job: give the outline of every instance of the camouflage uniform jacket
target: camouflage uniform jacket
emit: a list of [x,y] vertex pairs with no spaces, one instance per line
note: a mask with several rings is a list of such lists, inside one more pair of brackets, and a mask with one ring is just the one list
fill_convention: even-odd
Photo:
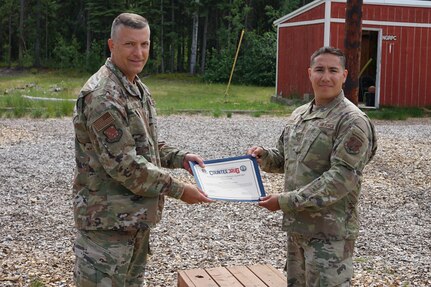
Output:
[[93,230],[135,230],[145,226],[151,226],[160,220],[165,195],[180,199],[185,186],[171,176],[160,167],[181,168],[186,153],[158,141],[156,115],[154,104],[147,87],[136,76],[135,81],[136,85],[130,83],[122,72],[107,58],[105,65],[89,79],[82,89],[77,100],[73,119],[75,134],[75,147],[76,165],[73,188],[75,225],[78,229]]
[[375,154],[377,143],[374,128],[367,116],[348,100],[344,96],[343,91],[334,100],[325,107],[312,111],[312,103],[304,105],[295,110],[288,120],[276,148],[266,149],[263,155],[261,168],[266,171],[285,173],[284,191],[279,198],[279,204],[284,214],[283,221],[283,230],[309,237],[334,240],[353,239],[357,237],[359,226],[357,207],[361,184],[362,170]]

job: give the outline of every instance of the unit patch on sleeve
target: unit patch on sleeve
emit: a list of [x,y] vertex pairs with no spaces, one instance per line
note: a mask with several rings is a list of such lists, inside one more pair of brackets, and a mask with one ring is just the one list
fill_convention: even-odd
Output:
[[358,154],[361,148],[363,143],[361,139],[357,136],[355,135],[351,135],[349,139],[345,142],[344,146],[346,150],[349,154]]
[[106,112],[95,121],[94,122],[92,126],[96,129],[97,132],[100,132],[114,122],[114,120],[112,116],[109,112]]
[[111,125],[103,131],[103,133],[106,137],[106,140],[110,143],[116,142],[119,141],[123,133],[121,129],[118,129],[114,126],[116,125]]

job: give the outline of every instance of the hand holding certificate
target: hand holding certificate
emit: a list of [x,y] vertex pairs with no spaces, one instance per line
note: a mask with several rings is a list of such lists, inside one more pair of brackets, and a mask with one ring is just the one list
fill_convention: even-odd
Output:
[[265,193],[256,159],[249,155],[245,156],[205,161],[205,169],[193,162],[189,162],[198,186],[212,199],[238,201],[258,201],[260,197],[265,196]]

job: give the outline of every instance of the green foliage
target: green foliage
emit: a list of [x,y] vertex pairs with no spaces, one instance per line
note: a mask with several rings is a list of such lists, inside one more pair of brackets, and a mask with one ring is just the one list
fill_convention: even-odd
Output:
[[19,66],[29,68],[27,67],[32,67],[33,63],[33,58],[32,54],[28,53],[29,52],[24,52],[22,58],[20,63],[19,61]]
[[[216,79],[210,81],[221,81],[229,75],[239,35],[242,29],[261,35],[273,31],[273,21],[298,7],[300,1],[303,5],[311,0],[267,1],[221,0],[179,1],[164,0],[118,1],[89,0],[83,1],[64,1],[52,0],[24,1],[2,0],[0,4],[0,62],[15,66],[26,67],[33,65],[70,69],[80,69],[84,71],[95,71],[102,58],[106,57],[106,41],[109,37],[112,20],[121,12],[132,12],[140,14],[148,19],[151,27],[151,56],[145,71],[154,72],[166,71],[175,72],[184,72],[190,63],[193,13],[199,15],[199,26],[197,56],[198,66],[209,62],[205,58],[207,54],[214,57],[208,77]],[[267,77],[266,72],[256,71],[258,81]],[[214,64],[220,55],[224,62],[219,65]],[[249,71],[244,71],[244,77],[250,75]],[[92,43],[91,48],[86,46],[88,41]],[[20,17],[20,11],[24,11],[24,17]],[[19,33],[22,26],[24,33]],[[239,79],[237,83],[245,83]],[[262,41],[268,40],[263,36]],[[253,55],[260,55],[256,51]],[[253,66],[246,69],[252,70]],[[258,83],[253,79],[252,83]]]
[[[276,32],[269,32],[259,35],[253,32],[246,32],[242,44],[233,75],[232,82],[249,85],[266,86],[271,86],[275,85],[276,62]],[[208,64],[205,71],[204,79],[210,82],[227,82],[232,68],[235,53],[234,49],[225,48],[219,51],[213,50],[209,57]]]
[[210,55],[208,60],[207,65],[204,76],[204,79],[209,82],[220,83],[227,83],[230,75],[234,57],[235,53],[234,49],[228,49],[226,48],[219,51],[213,49]]
[[276,70],[276,32],[268,32],[262,35],[258,35],[253,32],[249,32],[245,42],[242,56],[238,60],[238,82],[244,84],[248,84],[260,86],[275,86]]
[[86,63],[85,67],[87,72],[92,73],[96,72],[104,62],[106,60],[105,53],[105,45],[106,41],[99,41],[93,40],[90,50],[86,58]]
[[53,52],[54,58],[57,63],[55,67],[62,69],[71,68],[79,69],[83,67],[84,59],[82,54],[80,51],[79,43],[75,37],[69,42],[59,35],[57,37],[57,44]]

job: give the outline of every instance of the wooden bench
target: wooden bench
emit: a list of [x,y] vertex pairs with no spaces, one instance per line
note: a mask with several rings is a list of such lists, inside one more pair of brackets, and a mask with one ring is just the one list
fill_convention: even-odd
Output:
[[287,287],[287,279],[282,273],[270,265],[253,265],[251,266],[216,267],[215,268],[197,269],[183,270],[178,272],[178,287],[253,287]]

